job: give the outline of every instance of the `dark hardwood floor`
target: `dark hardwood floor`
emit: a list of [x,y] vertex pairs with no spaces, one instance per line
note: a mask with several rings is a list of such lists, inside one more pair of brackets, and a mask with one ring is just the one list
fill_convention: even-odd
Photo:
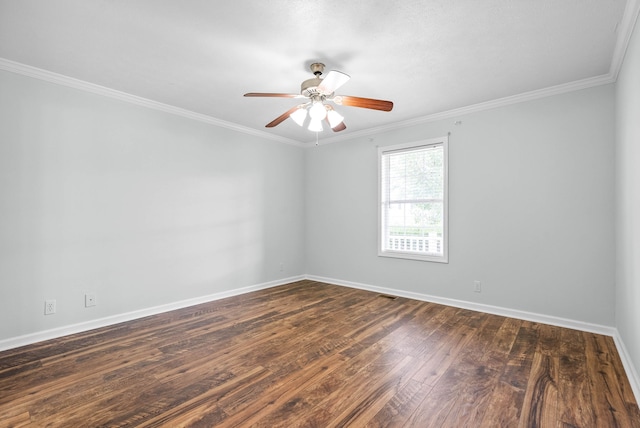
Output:
[[292,284],[238,296],[0,353],[0,426],[96,427],[100,426],[305,427],[364,426],[383,427],[640,427],[640,413],[611,337],[401,298],[392,299],[370,292],[303,280]]

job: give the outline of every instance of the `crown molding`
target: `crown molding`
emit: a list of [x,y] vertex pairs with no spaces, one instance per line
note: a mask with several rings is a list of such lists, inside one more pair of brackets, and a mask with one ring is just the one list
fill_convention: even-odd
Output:
[[[33,78],[95,94],[198,121],[220,127],[255,136],[287,144],[306,148],[349,140],[422,124],[469,114],[537,99],[570,92],[615,82],[627,46],[615,50],[622,53],[615,75],[612,73],[511,96],[437,113],[408,120],[352,132],[346,135],[327,138],[317,141],[311,141],[301,142],[254,129],[184,109],[123,92],[49,71],[5,59],[0,57],[0,69]],[[625,26],[629,34],[623,37],[621,32],[618,45],[623,42],[628,44],[634,26],[629,24]],[[635,23],[638,10],[636,6],[634,20],[629,22]],[[640,0],[629,0],[636,5],[640,4]]]
[[290,139],[274,135],[202,114],[130,94],[42,69],[9,60],[4,58],[0,58],[0,70],[6,71],[45,81],[56,84],[107,97],[121,101],[175,115],[254,136],[296,146],[303,146],[300,142]]
[[618,37],[615,49],[613,55],[609,74],[613,77],[614,81],[617,80],[618,75],[623,64],[625,55],[640,12],[640,0],[627,0],[627,2],[621,22],[617,29],[618,33]]
[[609,72],[603,75],[558,85],[476,104],[403,121],[327,138],[317,141],[299,141],[279,136],[209,116],[126,93],[52,72],[5,59],[0,57],[0,69],[57,84],[104,96],[198,121],[266,139],[305,148],[345,141],[398,129],[451,118],[528,101],[607,84],[615,83],[624,60],[629,42],[634,30],[640,11],[640,0],[628,0],[618,30],[618,37],[613,54]]
[[532,91],[476,104],[403,121],[364,130],[356,131],[344,136],[337,136],[321,140],[318,144],[320,145],[333,143],[382,133],[398,129],[451,118],[456,118],[461,116],[510,105],[552,96],[608,84],[615,82],[615,77],[609,73],[603,75]]
[[[519,94],[433,114],[409,120],[353,132],[343,136],[337,136],[324,139],[317,143],[321,145],[344,141],[368,136],[398,129],[451,118],[537,99],[561,94],[616,82],[619,73],[623,63],[626,52],[640,13],[640,0],[627,0],[621,22],[617,29],[618,36],[609,71],[607,74]],[[304,147],[309,147],[310,141]]]

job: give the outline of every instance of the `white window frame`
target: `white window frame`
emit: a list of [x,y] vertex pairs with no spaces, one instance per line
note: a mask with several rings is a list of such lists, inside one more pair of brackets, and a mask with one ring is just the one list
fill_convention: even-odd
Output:
[[[448,246],[449,248],[448,218],[448,136],[395,145],[379,147],[378,150],[378,255],[384,257],[389,257],[425,261],[444,263],[448,263]],[[388,249],[386,247],[385,225],[383,223],[385,216],[383,215],[385,200],[383,193],[385,186],[383,182],[383,157],[386,153],[433,147],[442,145],[443,151],[443,223],[442,255],[434,254],[423,254],[414,252]]]

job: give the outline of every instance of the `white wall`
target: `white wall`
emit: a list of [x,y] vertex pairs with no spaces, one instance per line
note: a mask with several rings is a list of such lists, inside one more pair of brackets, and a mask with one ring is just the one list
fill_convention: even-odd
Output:
[[640,77],[640,31],[636,27],[628,48],[623,66],[616,85],[616,218],[617,255],[616,272],[616,322],[618,330],[636,370],[640,370]]
[[[614,326],[614,87],[608,85],[475,113],[454,119],[427,123],[377,135],[318,147],[307,151],[307,273],[311,275],[506,308],[608,326]],[[450,264],[403,260],[377,257],[377,147],[447,135],[450,130]],[[473,280],[482,280],[483,291],[479,294],[472,291]],[[454,126],[454,120],[462,120],[462,125]]]
[[[297,148],[96,95],[10,73],[0,71],[0,340],[285,278],[304,273],[303,150]],[[57,299],[57,314],[44,316],[44,299]],[[96,293],[98,306],[84,309],[84,293]]]

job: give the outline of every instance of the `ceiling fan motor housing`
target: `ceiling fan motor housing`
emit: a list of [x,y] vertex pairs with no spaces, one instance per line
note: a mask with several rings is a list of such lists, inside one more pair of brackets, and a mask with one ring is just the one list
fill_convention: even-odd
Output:
[[325,93],[318,88],[323,80],[320,77],[324,71],[325,65],[319,62],[317,63],[313,63],[309,66],[315,77],[302,82],[301,87],[301,94],[306,97],[317,99],[324,96],[331,95]]
[[306,97],[313,98],[314,96],[318,96],[327,95],[322,92],[318,87],[323,80],[318,77],[309,79],[302,82],[301,87],[301,94]]

